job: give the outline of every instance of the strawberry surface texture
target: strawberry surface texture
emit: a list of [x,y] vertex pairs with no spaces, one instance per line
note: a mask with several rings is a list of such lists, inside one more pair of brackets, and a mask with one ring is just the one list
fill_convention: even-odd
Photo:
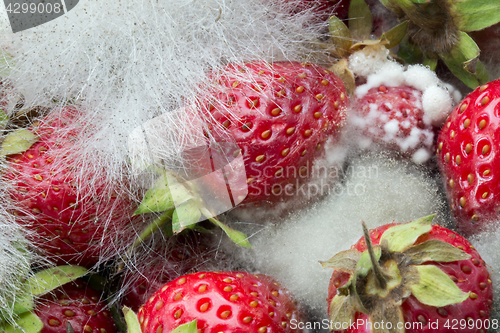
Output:
[[254,62],[241,65],[232,64],[213,74],[214,88],[203,98],[198,101],[202,117],[206,121],[207,135],[218,141],[230,140],[240,147],[243,155],[249,193],[242,204],[265,201],[272,202],[284,201],[301,184],[311,176],[312,166],[316,160],[324,155],[325,140],[337,141],[344,121],[348,100],[343,82],[336,75],[318,65],[295,62],[278,62],[271,64],[264,62]]
[[228,332],[240,333],[287,332],[300,332],[292,327],[291,322],[300,320],[299,311],[287,291],[278,284],[273,278],[263,275],[254,275],[244,272],[199,272],[180,277],[165,285],[151,297],[147,303],[143,305],[138,314],[138,318],[143,333],[169,332],[181,325],[197,320],[198,332],[205,333]]
[[494,222],[499,216],[498,211],[500,207],[500,181],[498,177],[500,172],[499,141],[498,135],[500,131],[500,80],[496,80],[477,88],[467,96],[463,100],[453,111],[442,128],[438,138],[438,146],[437,150],[438,162],[446,189],[451,209],[460,231],[467,235],[476,234],[483,230],[491,229]]
[[68,328],[68,323],[74,332],[80,332],[113,333],[117,332],[115,323],[107,307],[100,294],[82,281],[77,281],[69,283],[42,297],[35,309],[35,313],[42,321],[43,327],[40,333],[64,333],[71,332]]

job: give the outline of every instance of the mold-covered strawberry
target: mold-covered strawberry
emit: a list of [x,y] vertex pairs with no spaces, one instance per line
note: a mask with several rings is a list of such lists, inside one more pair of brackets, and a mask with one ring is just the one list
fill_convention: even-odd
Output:
[[499,178],[500,172],[499,140],[500,122],[499,106],[500,98],[500,80],[496,80],[477,88],[465,98],[452,112],[439,134],[437,151],[438,161],[445,185],[451,209],[461,232],[468,234],[473,234],[489,227],[489,223],[500,216],[498,212],[500,205],[500,182]]
[[[331,267],[335,269],[329,285],[328,308],[334,331],[340,331],[343,324],[346,332],[378,332],[371,329],[369,325],[380,325],[384,322],[386,327],[392,326],[391,332],[419,333],[424,332],[449,332],[457,330],[455,322],[469,323],[460,327],[460,332],[484,332],[488,324],[493,295],[493,290],[488,269],[480,255],[466,239],[454,232],[436,224],[431,224],[433,215],[405,224],[388,224],[369,231],[364,227],[366,237],[361,239],[349,250],[341,252],[328,261],[322,263],[324,267]],[[358,322],[353,326],[348,326],[349,321]]]
[[69,106],[61,109],[57,109],[33,126],[30,130],[36,141],[27,151],[7,157],[9,164],[6,172],[3,176],[8,186],[9,194],[13,204],[13,212],[17,221],[29,230],[28,237],[38,248],[61,264],[67,262],[90,266],[101,260],[100,255],[116,246],[113,242],[119,233],[130,221],[135,205],[130,195],[116,183],[104,180],[102,171],[83,173],[79,168],[77,150],[80,144],[77,140],[86,127],[81,112],[75,107]]
[[202,117],[206,123],[207,136],[214,138],[216,142],[234,141],[242,151],[244,161],[248,187],[248,195],[242,203],[260,202],[264,201],[273,202],[284,201],[295,194],[297,186],[311,178],[313,164],[324,154],[326,141],[335,143],[338,139],[339,129],[343,124],[348,101],[344,85],[336,75],[316,65],[293,62],[278,62],[271,64],[264,62],[254,62],[243,65],[231,64],[212,75],[213,86],[203,99],[198,100]]
[[300,321],[299,312],[288,292],[277,283],[273,278],[263,275],[255,275],[244,272],[200,272],[183,276],[165,285],[151,297],[147,303],[143,305],[137,316],[143,333],[170,332],[180,326],[196,320],[198,331],[202,333],[215,332],[245,332],[252,333],[273,332],[277,333],[286,332],[299,332],[291,323]]
[[434,153],[435,133],[446,117],[451,112],[454,101],[454,89],[440,81],[433,72],[422,66],[412,66],[405,70],[402,66],[392,62],[388,62],[377,72],[368,76],[367,83],[359,86],[355,92],[354,107],[352,111],[351,123],[355,132],[355,140],[361,148],[366,148],[376,146],[395,151],[400,154],[408,157],[418,164],[427,162]]

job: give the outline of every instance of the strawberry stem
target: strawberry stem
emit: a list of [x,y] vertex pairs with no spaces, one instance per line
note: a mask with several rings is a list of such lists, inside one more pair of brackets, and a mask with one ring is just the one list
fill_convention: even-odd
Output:
[[120,264],[118,268],[118,272],[122,270],[124,267],[126,259],[130,258],[130,257],[135,249],[142,244],[142,242],[153,234],[157,230],[163,227],[172,217],[173,211],[174,213],[175,208],[173,208],[165,211],[156,219],[146,227],[146,229],[136,238],[134,242],[127,251],[122,262]]
[[363,232],[368,252],[370,256],[370,259],[372,263],[372,270],[374,274],[379,288],[385,289],[387,285],[387,279],[377,259],[376,258],[371,239],[369,232],[364,221],[362,221]]

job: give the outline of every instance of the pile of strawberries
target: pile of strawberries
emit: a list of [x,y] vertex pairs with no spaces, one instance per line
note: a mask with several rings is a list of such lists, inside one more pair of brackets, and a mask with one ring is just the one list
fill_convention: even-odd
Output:
[[[116,180],[97,164],[82,171],[81,141],[94,135],[83,108],[77,105],[61,105],[33,118],[28,126],[18,126],[15,110],[9,110],[0,156],[5,159],[1,177],[13,220],[23,227],[33,250],[46,258],[50,267],[34,267],[33,277],[21,276],[25,287],[10,306],[13,318],[0,318],[0,329],[6,332],[96,332],[103,333],[238,332],[270,333],[307,331],[307,312],[274,277],[242,271],[228,271],[230,254],[219,256],[220,263],[208,254],[217,251],[205,234],[214,227],[202,221],[205,217],[221,228],[234,242],[249,245],[243,234],[221,223],[232,216],[214,217],[199,191],[211,192],[215,198],[228,196],[231,203],[256,215],[262,207],[284,213],[321,199],[321,195],[304,192],[302,184],[330,185],[339,179],[318,179],[313,169],[326,163],[333,148],[352,140],[359,155],[369,148],[389,151],[399,159],[408,159],[442,176],[457,232],[432,223],[433,215],[404,224],[390,223],[369,231],[356,244],[320,264],[334,269],[329,286],[327,304],[331,332],[486,332],[495,322],[489,318],[493,300],[493,286],[487,264],[466,237],[497,228],[500,209],[500,110],[500,80],[485,83],[481,64],[475,56],[463,63],[470,75],[453,66],[455,45],[444,45],[438,52],[419,45],[419,34],[408,37],[400,47],[416,46],[426,66],[406,67],[397,63],[407,60],[390,53],[397,35],[391,30],[375,41],[362,40],[335,54],[348,55],[335,66],[296,61],[231,63],[210,72],[199,97],[184,106],[188,115],[199,117],[208,148],[190,168],[190,176],[216,175],[199,187],[182,184],[183,176],[174,170],[155,169],[156,185],[145,193],[134,189],[133,178],[126,175]],[[362,1],[303,1],[297,10],[318,10],[318,20],[329,21],[347,36],[347,10],[360,14],[369,7]],[[438,58],[473,91],[457,103],[457,91],[429,70],[438,64]],[[348,69],[357,53],[380,56],[385,65],[364,76]],[[130,259],[141,253],[149,258],[148,267],[137,275]],[[228,163],[240,157],[244,163],[244,175],[231,173]],[[404,29],[416,29],[413,15],[406,7],[395,14],[410,21]],[[365,28],[352,22],[348,28],[353,37]],[[431,87],[423,85],[416,73],[433,82]],[[369,33],[379,30],[370,22]],[[460,31],[472,28],[461,22]],[[164,183],[168,176],[177,182]],[[143,201],[135,200],[138,192]]]

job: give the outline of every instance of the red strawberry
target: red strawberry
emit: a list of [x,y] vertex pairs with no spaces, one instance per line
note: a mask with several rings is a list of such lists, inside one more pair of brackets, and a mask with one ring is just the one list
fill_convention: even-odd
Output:
[[[394,328],[398,322],[405,323],[406,333],[419,332],[453,332],[453,320],[473,320],[474,324],[469,323],[467,327],[460,327],[460,332],[482,332],[489,317],[493,294],[489,271],[479,254],[467,240],[456,233],[436,224],[430,225],[433,215],[405,224],[388,224],[372,230],[347,251],[342,252],[323,264],[337,269],[333,274],[330,282],[328,299],[330,316],[339,331],[341,322],[347,323],[349,319],[360,320],[358,325],[351,326],[346,332],[372,332],[365,324],[369,318],[373,323],[392,322]],[[353,305],[341,320],[342,309],[347,309],[347,303],[338,303],[357,293],[366,314],[359,312],[360,305],[353,302]],[[376,257],[373,267],[368,255],[366,237],[370,238]],[[347,258],[352,262],[348,265],[339,265],[339,258]],[[380,285],[376,276],[384,276],[386,287]],[[375,272],[375,265],[381,270],[380,274]],[[444,294],[444,289],[455,291]]]
[[107,182],[88,173],[88,178],[82,177],[75,160],[76,139],[82,130],[83,125],[79,124],[79,111],[74,107],[66,107],[59,112],[54,112],[31,129],[40,139],[23,153],[10,156],[9,160],[10,164],[4,178],[9,184],[9,194],[16,207],[14,214],[19,222],[29,229],[29,237],[37,246],[47,254],[55,255],[55,260],[59,263],[70,262],[88,266],[97,262],[102,250],[112,242],[116,233],[127,225],[134,208],[134,204],[127,193],[119,188],[117,184]]
[[42,297],[35,309],[35,313],[41,320],[43,324],[43,328],[40,333],[67,333],[68,322],[75,333],[85,332],[112,333],[117,332],[114,321],[111,316],[111,313],[106,309],[106,305],[102,300],[101,295],[81,281],[77,280],[74,282],[69,283]]
[[154,294],[138,313],[138,317],[143,333],[170,332],[177,327],[197,319],[198,332],[202,333],[215,332],[246,332],[250,333],[273,332],[299,332],[292,329],[290,323],[299,320],[299,312],[285,289],[275,282],[273,278],[263,275],[254,275],[244,272],[200,272],[181,277],[167,284]]
[[[148,246],[146,254],[147,258],[147,262],[143,265],[138,263],[125,272],[122,282],[122,292],[124,295],[122,303],[134,311],[138,311],[140,306],[144,304],[151,296],[165,284],[179,277],[195,270],[215,268],[214,258],[215,254],[201,237],[195,237],[194,233],[186,235],[179,235],[168,239],[159,246],[152,248]],[[223,254],[217,253],[217,261],[225,260]]]
[[324,153],[324,142],[330,138],[335,142],[344,118],[347,104],[347,98],[342,81],[332,73],[314,64],[303,64],[296,62],[279,62],[272,64],[261,62],[253,62],[242,66],[231,64],[218,73],[212,73],[212,80],[215,85],[205,98],[199,100],[202,116],[207,123],[207,132],[218,142],[229,140],[233,141],[242,149],[246,173],[249,193],[243,203],[267,201],[271,202],[282,201],[293,192],[293,188],[310,176],[312,164]]
[[472,234],[487,228],[490,221],[499,217],[500,199],[500,180],[498,176],[500,172],[500,160],[498,138],[500,127],[499,103],[500,99],[500,80],[496,80],[477,88],[460,103],[449,116],[438,137],[438,161],[443,178],[453,214],[457,221],[459,230],[467,234]]

